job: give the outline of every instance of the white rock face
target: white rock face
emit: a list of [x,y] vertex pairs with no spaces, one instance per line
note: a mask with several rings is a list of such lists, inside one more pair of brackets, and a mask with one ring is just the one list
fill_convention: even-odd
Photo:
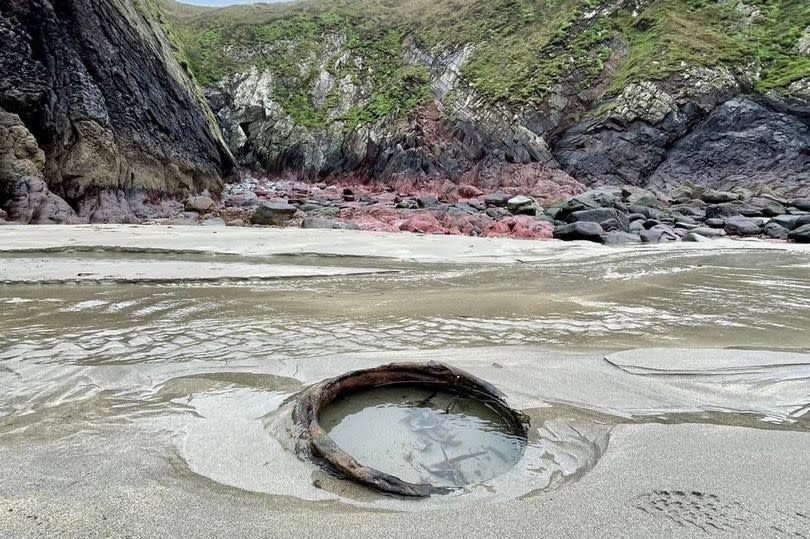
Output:
[[810,25],[804,31],[797,44],[796,49],[799,54],[810,56]]

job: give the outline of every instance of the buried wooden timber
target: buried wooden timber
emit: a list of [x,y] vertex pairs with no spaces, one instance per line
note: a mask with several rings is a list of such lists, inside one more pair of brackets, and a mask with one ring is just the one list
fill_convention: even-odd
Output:
[[502,393],[492,385],[462,370],[433,361],[426,363],[398,363],[350,372],[311,386],[300,395],[293,409],[293,420],[296,427],[296,450],[301,457],[310,459],[334,474],[357,482],[384,493],[413,497],[422,497],[449,492],[453,489],[422,483],[411,483],[359,463],[337,445],[319,423],[319,413],[336,399],[349,394],[395,384],[403,384],[433,388],[480,400],[492,407],[505,420],[513,434],[523,439],[527,436],[528,418],[508,406]]

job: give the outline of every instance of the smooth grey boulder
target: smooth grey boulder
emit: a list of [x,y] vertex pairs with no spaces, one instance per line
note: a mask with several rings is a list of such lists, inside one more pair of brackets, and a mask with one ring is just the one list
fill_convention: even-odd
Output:
[[641,243],[640,237],[636,234],[616,230],[603,233],[600,240],[606,245],[613,245],[636,244]]
[[263,203],[257,207],[251,219],[253,224],[265,225],[282,226],[294,217],[297,210],[295,206],[284,203]]
[[705,202],[713,204],[724,203],[738,200],[740,199],[740,195],[736,193],[711,189],[705,189],[699,198]]
[[714,217],[716,218],[710,218],[706,219],[705,224],[710,227],[715,228],[723,228],[725,224],[725,220],[722,218],[718,218]]
[[585,240],[597,242],[602,242],[603,229],[598,223],[587,221],[579,221],[555,227],[553,231],[553,237],[559,239],[568,241],[577,240]]
[[751,218],[742,216],[734,216],[725,220],[725,226],[724,228],[727,234],[738,236],[753,236],[761,234],[763,229],[763,223],[762,219]]
[[786,228],[782,226],[775,222],[772,221],[765,224],[763,231],[764,235],[770,238],[777,239],[787,239],[790,231]]
[[629,224],[629,220],[625,214],[614,209],[608,208],[598,208],[596,209],[582,210],[569,214],[565,219],[567,223],[586,221],[601,223],[611,220],[614,220],[619,223],[621,230],[627,231]]
[[761,215],[761,210],[746,205],[746,204],[739,202],[727,202],[723,203],[710,205],[706,208],[705,214],[706,218],[723,218],[741,215],[750,216]]
[[789,230],[792,230],[806,224],[810,224],[810,215],[780,215],[772,218],[770,221],[779,225]]
[[706,237],[711,238],[716,238],[723,237],[727,235],[726,231],[722,228],[699,227],[691,230],[690,232]]
[[639,235],[642,243],[659,243],[677,241],[679,237],[672,228],[666,225],[659,224],[643,231]]
[[506,194],[499,191],[491,194],[486,195],[484,198],[484,202],[486,206],[503,207],[507,207],[507,202],[510,197]]
[[810,198],[797,198],[799,199],[794,199],[789,202],[789,205],[799,210],[806,211],[810,211]]
[[785,214],[786,210],[784,206],[778,202],[770,198],[760,197],[755,197],[748,200],[747,204],[760,210],[763,216],[770,217]]
[[790,240],[802,243],[810,243],[810,224],[807,224],[789,232],[788,237]]
[[711,240],[708,237],[701,235],[693,231],[688,233],[683,237],[682,241],[689,242],[706,242]]

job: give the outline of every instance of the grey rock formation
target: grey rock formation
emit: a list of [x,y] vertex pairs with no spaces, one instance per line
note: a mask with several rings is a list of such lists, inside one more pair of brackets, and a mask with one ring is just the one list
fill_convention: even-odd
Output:
[[[85,219],[139,219],[122,200],[137,192],[171,193],[185,190],[220,189],[222,174],[230,168],[232,159],[203,100],[197,98],[197,89],[176,60],[170,43],[156,18],[155,0],[2,0],[0,10],[0,107],[17,114],[45,153],[43,176],[49,187],[77,209],[88,199],[93,205],[111,203],[117,207],[105,212],[96,207]],[[28,195],[45,192],[20,175],[15,181],[25,182]],[[113,197],[99,196],[100,191],[113,191]]]

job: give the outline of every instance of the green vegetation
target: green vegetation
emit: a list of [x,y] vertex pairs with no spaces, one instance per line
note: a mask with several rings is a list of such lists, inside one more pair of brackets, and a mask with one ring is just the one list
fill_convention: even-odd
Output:
[[[563,83],[580,92],[602,79],[615,94],[632,81],[664,78],[694,66],[760,67],[758,86],[761,91],[783,88],[810,73],[810,59],[794,50],[802,31],[810,24],[810,3],[805,0],[746,0],[760,12],[755,18],[737,8],[737,1],[697,0],[651,0],[636,14],[632,3],[611,12],[609,0],[313,0],[301,3],[243,6],[221,9],[186,8],[170,2],[164,7],[174,20],[172,32],[181,44],[181,57],[202,84],[210,84],[252,65],[273,72],[276,99],[298,123],[307,126],[327,125],[341,97],[333,90],[322,107],[315,107],[309,93],[318,75],[317,68],[322,62],[336,79],[347,77],[370,91],[365,101],[341,116],[350,126],[369,123],[392,114],[404,115],[429,99],[428,73],[405,62],[402,52],[412,45],[434,52],[451,51],[469,43],[475,47],[461,74],[485,99],[518,107],[544,99],[555,85]],[[344,52],[351,61],[337,61]]]

